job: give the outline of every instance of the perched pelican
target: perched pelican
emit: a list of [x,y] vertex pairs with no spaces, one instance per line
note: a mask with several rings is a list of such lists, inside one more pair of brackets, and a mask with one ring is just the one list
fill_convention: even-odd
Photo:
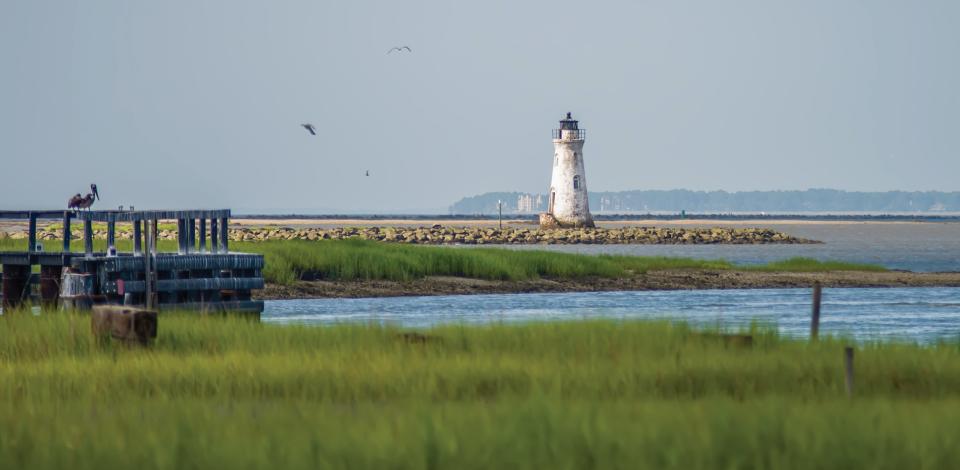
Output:
[[397,47],[393,47],[387,51],[388,55],[395,51],[400,52],[401,52],[405,50],[408,52],[412,52],[411,48],[407,46],[401,46]]
[[68,200],[68,209],[89,209],[93,204],[95,199],[98,200],[100,199],[96,184],[91,184],[90,188],[92,192],[83,197],[78,194],[75,195]]
[[306,129],[306,130],[310,132],[311,135],[316,135],[315,128],[312,124],[308,123],[304,123],[300,125]]

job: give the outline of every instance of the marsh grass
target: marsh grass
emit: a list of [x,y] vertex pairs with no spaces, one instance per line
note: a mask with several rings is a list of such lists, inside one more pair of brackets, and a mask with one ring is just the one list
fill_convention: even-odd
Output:
[[[313,241],[273,240],[260,242],[230,242],[231,250],[264,254],[266,263],[263,273],[267,282],[290,285],[300,279],[409,281],[430,276],[451,276],[490,280],[522,281],[543,278],[606,278],[623,277],[663,269],[747,270],[795,272],[813,272],[846,270],[865,271],[886,271],[882,266],[822,261],[806,258],[794,258],[757,266],[739,266],[723,260],[699,260],[687,258],[567,254],[541,250],[512,250],[500,248],[458,248],[393,244],[362,240],[325,240]],[[0,251],[26,250],[26,240],[0,240]],[[159,241],[158,246],[161,251],[177,251],[176,241]],[[57,241],[45,241],[45,251],[61,251],[62,243]],[[131,240],[117,240],[117,249],[129,252],[133,248]],[[95,251],[106,250],[106,241],[97,239],[93,242]],[[82,240],[73,242],[74,250],[82,249]]]
[[426,341],[410,343],[395,326],[375,324],[322,327],[264,325],[240,318],[173,314],[161,316],[159,340],[148,350],[93,343],[88,332],[89,318],[77,314],[33,315],[12,312],[0,317],[0,468],[144,468],[345,468],[349,467],[432,468],[772,468],[939,468],[959,458],[960,350],[955,342],[926,346],[897,343],[862,344],[857,350],[857,395],[850,401],[843,392],[842,339],[826,338],[815,344],[780,337],[773,329],[752,327],[753,347],[736,346],[681,324],[616,320],[522,324],[448,325],[421,331]]
[[626,277],[654,270],[676,269],[783,271],[787,272],[860,271],[887,271],[882,266],[836,262],[823,262],[807,258],[795,258],[758,266],[738,266],[724,260],[701,260],[686,258],[570,254],[539,250],[513,250],[498,248],[461,248],[402,245],[360,240],[324,241],[278,241],[235,243],[230,246],[245,251],[263,253],[268,263],[263,275],[271,282],[289,284],[306,277],[329,280],[381,280],[404,281],[431,276],[452,276],[491,280],[521,281],[542,278],[603,278]]

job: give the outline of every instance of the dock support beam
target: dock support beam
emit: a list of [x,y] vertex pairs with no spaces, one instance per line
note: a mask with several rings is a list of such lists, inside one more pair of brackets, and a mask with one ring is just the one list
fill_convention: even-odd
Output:
[[113,219],[107,221],[107,244],[108,248],[111,247],[115,247],[115,241],[116,223]]
[[156,249],[157,219],[146,220],[146,250],[144,258],[144,264],[145,270],[144,277],[145,281],[144,304],[147,309],[154,309],[156,305]]
[[37,215],[31,212],[29,215],[28,238],[28,252],[34,252],[36,247],[37,239]]
[[222,253],[229,253],[229,246],[228,218],[221,218],[220,223],[220,249]]
[[134,254],[138,255],[142,253],[142,228],[143,221],[139,220],[133,221],[133,246]]
[[84,220],[84,240],[85,254],[90,257],[93,253],[93,237],[92,220],[88,218]]
[[219,235],[218,226],[218,219],[212,218],[210,221],[210,229],[211,253],[219,253],[218,242]]
[[63,216],[63,247],[62,252],[69,252],[72,233],[71,232],[71,217],[72,215],[70,211],[64,211]]
[[200,252],[205,254],[206,250],[206,218],[200,218],[199,221],[198,236],[199,234],[198,247]]
[[30,292],[29,287],[31,268],[29,265],[21,265],[5,264],[3,267],[2,290],[3,297],[2,306],[5,312],[18,307],[23,303],[24,298],[28,297]]
[[177,238],[178,236],[178,253],[182,255],[182,254],[186,254],[186,236],[187,238],[186,229],[186,223],[185,219],[178,219],[177,223],[178,225],[177,229],[178,231]]
[[191,218],[186,220],[187,228],[187,253],[191,253],[196,251],[196,223],[195,219]]

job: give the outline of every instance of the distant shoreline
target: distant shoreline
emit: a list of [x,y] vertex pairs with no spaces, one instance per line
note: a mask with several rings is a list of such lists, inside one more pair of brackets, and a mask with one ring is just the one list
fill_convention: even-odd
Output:
[[[594,214],[593,219],[599,224],[615,224],[620,223],[653,225],[658,224],[732,224],[811,223],[851,223],[874,222],[881,223],[960,222],[960,214],[938,215],[926,213],[921,214],[759,214],[688,214],[682,218],[679,214]],[[506,214],[501,218],[496,215],[482,214],[388,214],[384,215],[370,214],[234,214],[231,221],[240,225],[285,223],[300,224],[368,224],[375,222],[382,224],[399,224],[428,223],[478,225],[496,223],[501,219],[503,223],[536,225],[538,223],[536,214]]]
[[[504,217],[501,222],[497,217],[477,216],[461,216],[423,215],[396,216],[358,215],[298,215],[280,216],[258,215],[239,215],[231,218],[231,224],[238,226],[328,226],[332,227],[365,226],[481,226],[488,227],[500,225],[533,227],[539,225],[535,219],[524,217]],[[960,216],[926,217],[887,216],[883,217],[794,217],[790,216],[776,217],[737,217],[711,216],[679,218],[661,217],[644,215],[632,218],[618,218],[594,217],[597,226],[607,228],[629,226],[676,226],[709,225],[717,226],[730,225],[757,226],[781,225],[786,224],[797,225],[889,224],[948,223],[960,223]]]

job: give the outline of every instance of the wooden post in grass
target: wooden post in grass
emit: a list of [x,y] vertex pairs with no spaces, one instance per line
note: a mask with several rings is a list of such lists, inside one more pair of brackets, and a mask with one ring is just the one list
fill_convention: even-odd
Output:
[[845,376],[845,385],[847,396],[852,398],[854,390],[854,351],[853,347],[847,346],[844,350]]
[[821,307],[822,289],[820,281],[815,281],[813,287],[812,313],[810,331],[810,340],[818,340]]

